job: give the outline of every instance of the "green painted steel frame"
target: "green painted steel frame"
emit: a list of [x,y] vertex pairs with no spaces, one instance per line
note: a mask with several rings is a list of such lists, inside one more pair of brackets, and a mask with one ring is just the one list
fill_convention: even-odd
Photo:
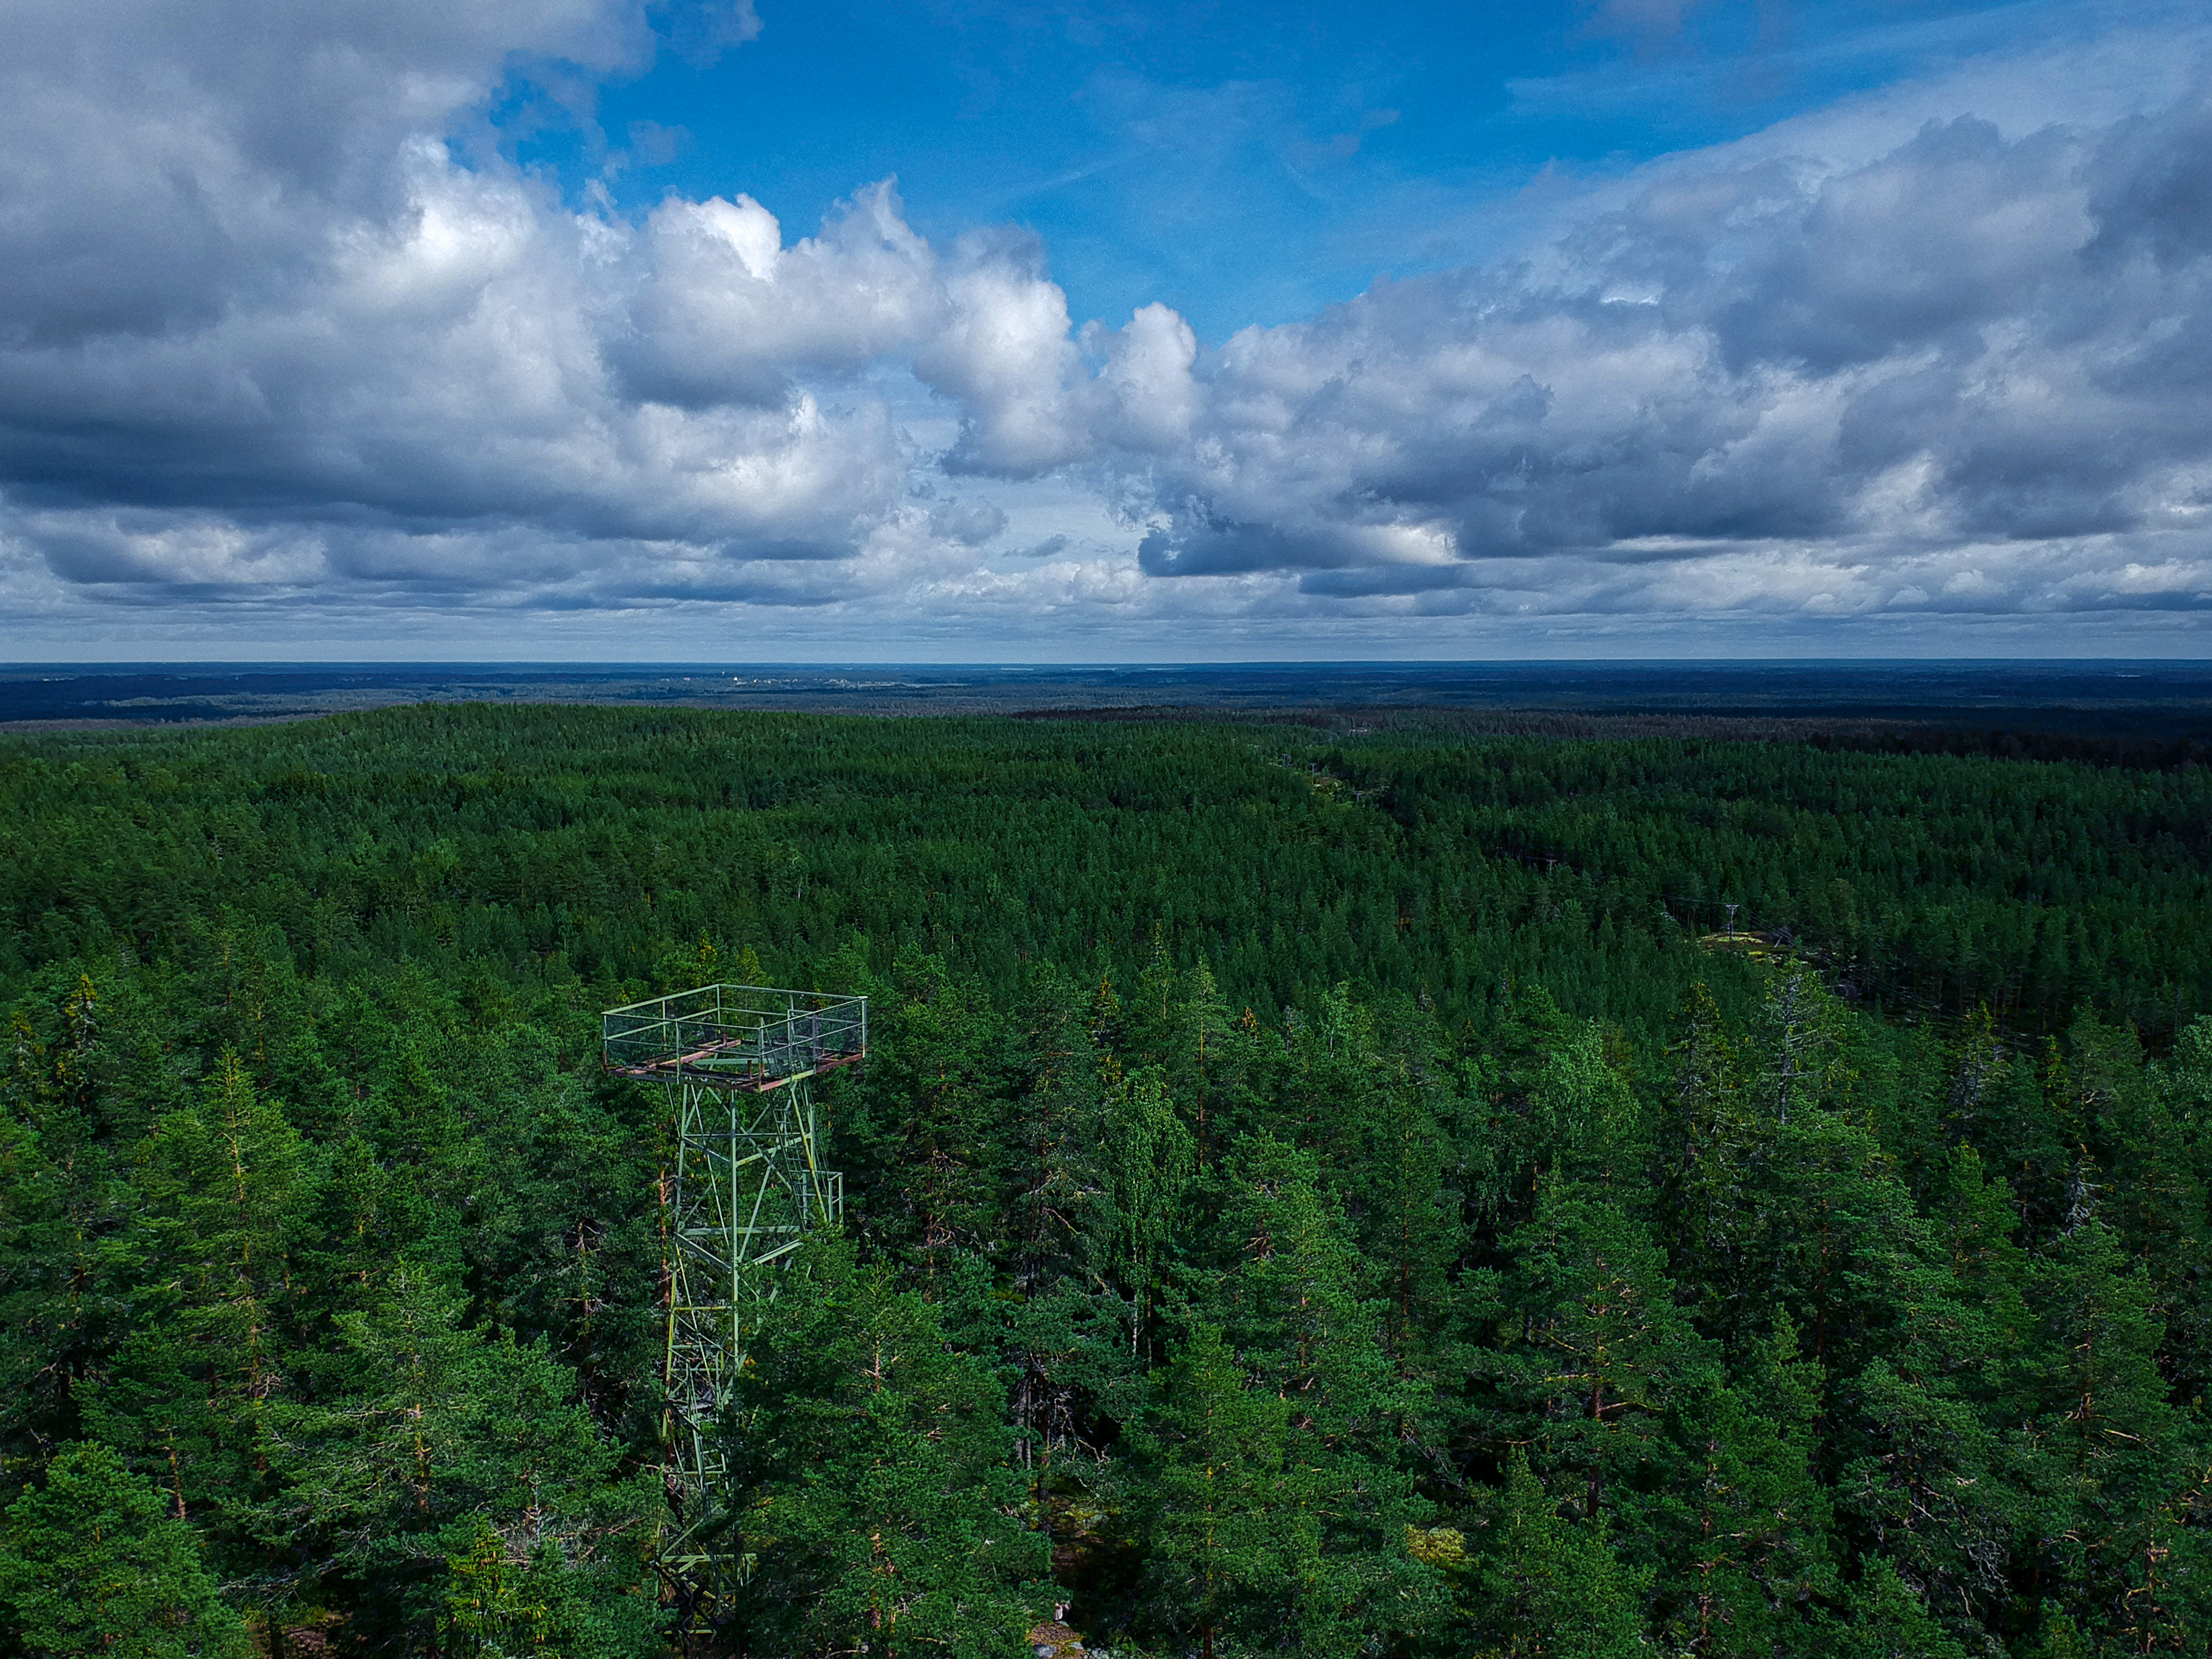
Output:
[[603,1062],[612,1074],[668,1082],[695,1080],[728,1089],[769,1089],[793,1077],[856,1061],[866,1052],[866,999],[782,989],[714,984],[608,1011],[602,1015]]
[[866,999],[717,984],[607,1012],[603,1017],[603,1063],[610,1074],[663,1082],[668,1091],[675,1136],[674,1169],[663,1190],[670,1251],[665,1352],[667,1479],[678,1519],[660,1540],[660,1565],[706,1598],[718,1598],[748,1575],[752,1561],[725,1547],[730,1472],[725,1417],[735,1392],[752,1333],[806,1231],[842,1219],[842,1175],[822,1168],[811,1080],[823,1072],[862,1060],[866,1042]]

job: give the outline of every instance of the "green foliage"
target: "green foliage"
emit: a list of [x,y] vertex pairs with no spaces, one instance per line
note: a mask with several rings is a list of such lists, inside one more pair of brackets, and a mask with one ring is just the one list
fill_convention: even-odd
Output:
[[1848,1601],[1850,1616],[1837,1635],[1835,1650],[1850,1659],[1964,1659],[1964,1649],[1936,1626],[1918,1598],[1890,1563],[1877,1556],[1869,1562],[1864,1580],[1852,1587]]
[[934,1308],[914,1293],[897,1290],[886,1269],[860,1267],[842,1242],[825,1238],[791,1277],[747,1376],[734,1447],[744,1462],[738,1543],[759,1564],[741,1594],[734,1634],[742,1651],[776,1656],[849,1654],[991,1656],[1020,1651],[1019,1637],[1042,1616],[1045,1540],[1023,1521],[1022,1483],[1010,1463],[1005,1395],[981,1365],[946,1345]]
[[[2212,776],[1734,742],[1459,738],[1408,720],[1356,739],[1259,724],[918,720],[462,706],[246,729],[0,738],[0,1465],[15,1491],[0,1565],[0,1653],[238,1653],[247,1623],[362,1653],[619,1658],[688,1641],[737,1654],[1015,1654],[1057,1605],[1089,1642],[1127,1655],[2063,1656],[2199,1651],[2212,1621]],[[712,978],[863,991],[872,1000],[870,1063],[823,1085],[848,1229],[803,1253],[760,1332],[726,1430],[739,1480],[718,1523],[755,1565],[742,1589],[695,1611],[659,1582],[662,1101],[597,1069],[598,1010]],[[1759,939],[1700,944],[1735,900]]]
[[1562,1520],[1523,1457],[1510,1462],[1496,1526],[1496,1545],[1485,1559],[1474,1620],[1480,1651],[1505,1659],[1627,1659],[1646,1650],[1639,1610],[1646,1583],[1619,1561],[1605,1519]]
[[98,1652],[124,1659],[243,1659],[250,1651],[244,1625],[222,1600],[201,1559],[198,1542],[189,1525],[166,1514],[161,1498],[106,1447],[89,1443],[64,1449],[47,1468],[44,1485],[27,1487],[7,1509],[0,1533],[0,1626],[9,1630],[19,1651],[39,1659],[64,1659]]
[[1525,1435],[1542,1446],[1547,1467],[1581,1486],[1581,1514],[1595,1519],[1609,1490],[1616,1499],[1649,1486],[1668,1411],[1716,1368],[1710,1347],[1676,1304],[1662,1254],[1645,1230],[1610,1200],[1562,1180],[1547,1181],[1535,1214],[1510,1241],[1516,1267],[1507,1280],[1506,1304],[1514,1338],[1494,1351],[1503,1404],[1525,1424]]
[[1146,1468],[1148,1565],[1158,1622],[1165,1630],[1196,1640],[1207,1653],[1256,1651],[1297,1640],[1300,1589],[1314,1575],[1321,1546],[1320,1516],[1295,1492],[1297,1471],[1288,1463],[1289,1405],[1280,1395],[1255,1384],[1218,1329],[1200,1325],[1178,1353],[1160,1385],[1158,1405],[1143,1441]]

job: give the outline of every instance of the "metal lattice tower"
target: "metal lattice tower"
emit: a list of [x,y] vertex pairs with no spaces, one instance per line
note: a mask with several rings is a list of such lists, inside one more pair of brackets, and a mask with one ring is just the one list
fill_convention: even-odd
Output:
[[671,1272],[665,1352],[667,1473],[678,1522],[660,1547],[662,1566],[713,1598],[744,1577],[750,1561],[718,1547],[726,1522],[730,1471],[723,1413],[732,1400],[759,1316],[809,1229],[836,1224],[842,1215],[842,1176],[821,1168],[811,1079],[866,1056],[866,998],[716,984],[610,1011],[602,1016],[603,1066],[611,1074],[665,1084],[675,1131],[674,1168],[664,1188]]

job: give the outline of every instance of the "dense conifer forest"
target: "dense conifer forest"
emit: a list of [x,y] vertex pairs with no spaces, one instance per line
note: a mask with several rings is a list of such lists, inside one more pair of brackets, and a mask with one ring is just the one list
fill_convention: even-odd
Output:
[[[1623,1659],[1632,1655],[2058,1659],[2212,1651],[2212,770],[1705,738],[1478,737],[1436,727],[813,717],[452,705],[250,728],[0,738],[0,992],[9,1040],[0,1126],[0,1653],[45,1656],[445,1655],[1017,1656],[1058,1606],[1093,1654]],[[599,1010],[713,980],[867,994],[872,1054],[823,1091],[848,1210],[787,1275],[729,1425],[748,1586],[702,1626],[658,1577],[665,1101],[599,1068]]]

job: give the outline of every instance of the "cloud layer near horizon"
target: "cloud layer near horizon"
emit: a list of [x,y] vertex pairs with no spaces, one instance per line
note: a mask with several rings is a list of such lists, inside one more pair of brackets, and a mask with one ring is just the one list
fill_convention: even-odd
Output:
[[0,606],[20,623],[89,615],[253,617],[629,611],[735,604],[826,612],[850,629],[936,628],[983,645],[1096,623],[1315,629],[1457,617],[1561,626],[1668,618],[1746,629],[1885,617],[2149,619],[2172,630],[2212,605],[2212,103],[2201,92],[2141,114],[2002,131],[1964,107],[1871,153],[1814,159],[1774,143],[1674,158],[1584,208],[1521,262],[1390,283],[1295,325],[1245,331],[1210,351],[1163,305],[1078,328],[1034,239],[992,226],[935,247],[910,228],[890,181],[864,186],[812,236],[794,239],[750,197],[666,202],[635,223],[501,161],[482,113],[517,72],[573,87],[634,67],[653,46],[643,13],[623,4],[291,6],[223,0],[223,16],[117,1],[0,7],[14,50],[0,80]]

